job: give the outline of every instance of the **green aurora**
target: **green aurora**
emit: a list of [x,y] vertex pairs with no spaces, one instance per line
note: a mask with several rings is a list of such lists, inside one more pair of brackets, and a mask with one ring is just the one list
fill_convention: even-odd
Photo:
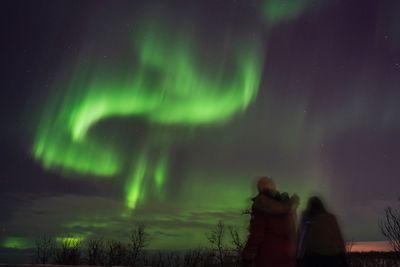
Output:
[[24,249],[31,248],[32,246],[32,242],[28,238],[22,237],[11,237],[11,236],[6,238],[2,241],[1,246],[5,248],[16,249]]
[[306,13],[314,9],[314,10],[322,6],[335,3],[335,1],[315,0],[263,0],[261,11],[264,22],[271,26],[275,26],[280,23],[294,20],[300,17]]
[[[187,127],[225,123],[244,110],[256,97],[259,85],[262,67],[262,52],[253,44],[237,41],[231,49],[228,58],[223,55],[214,61],[215,65],[205,67],[200,60],[202,56],[196,44],[200,42],[184,31],[171,32],[165,25],[148,26],[134,34],[132,48],[136,62],[123,62],[124,69],[121,74],[113,76],[105,73],[116,73],[110,69],[117,66],[95,66],[90,65],[78,68],[66,86],[65,94],[50,98],[39,124],[33,147],[33,156],[42,163],[45,169],[58,171],[67,175],[71,173],[81,175],[110,178],[123,174],[125,169],[123,156],[119,153],[121,149],[111,142],[100,142],[90,136],[90,129],[102,120],[119,117],[141,117],[151,125],[169,125]],[[167,176],[168,163],[168,154],[150,162],[146,149],[134,148],[140,154],[132,165],[132,171],[127,179],[125,192],[127,206],[134,209],[139,201],[145,198],[145,177],[152,177],[157,191],[161,192]],[[167,145],[157,140],[151,140],[163,149]]]
[[271,23],[278,23],[286,20],[293,19],[301,15],[304,11],[314,0],[264,0],[262,12],[263,12],[264,19]]
[[[247,34],[230,36],[227,47],[214,46],[211,57],[202,45],[207,40],[192,28],[179,26],[165,21],[146,18],[131,32],[124,60],[106,64],[97,59],[102,55],[81,56],[85,61],[73,65],[68,77],[56,79],[52,92],[43,108],[33,140],[32,155],[46,170],[60,174],[70,179],[98,179],[110,181],[122,181],[124,204],[110,209],[101,221],[95,212],[102,213],[107,209],[85,211],[66,220],[61,226],[64,232],[80,241],[99,232],[107,236],[123,237],[114,233],[124,225],[129,224],[134,216],[135,221],[144,221],[153,226],[151,230],[154,234],[161,228],[165,236],[151,243],[154,248],[174,248],[178,249],[197,246],[205,240],[203,231],[213,225],[220,214],[230,212],[229,223],[245,229],[248,218],[240,214],[253,192],[248,182],[243,180],[243,173],[219,173],[215,171],[194,170],[190,179],[181,180],[175,198],[186,200],[167,199],[166,184],[172,173],[170,149],[182,139],[197,138],[192,134],[174,135],[176,127],[186,129],[191,133],[202,127],[222,127],[244,113],[256,99],[261,81],[267,41],[260,42],[266,33],[259,29],[251,39]],[[96,127],[109,120],[119,118],[139,118],[152,130],[161,132],[149,134],[144,143],[134,147],[121,147],[119,140],[101,138]],[[308,6],[309,1],[288,1],[289,6],[282,7],[277,0],[264,1],[262,21],[273,24],[298,17]],[[179,215],[179,219],[157,210],[151,215],[144,215],[141,204],[155,195],[161,208]],[[283,145],[290,150],[296,142],[296,131],[291,134],[286,130]],[[176,221],[183,225],[179,229],[165,226],[172,221]],[[304,197],[312,188],[297,189],[299,194]],[[181,239],[181,243],[174,241],[177,232]],[[19,246],[16,239],[6,243]],[[68,237],[58,237],[57,241],[69,240]],[[67,202],[81,202],[72,199],[68,195]],[[320,176],[317,170],[311,179]],[[302,173],[298,176],[307,177],[308,173]],[[115,222],[116,218],[128,223]],[[287,189],[296,188],[285,184]],[[209,217],[200,214],[212,214]],[[64,203],[60,200],[61,208]]]

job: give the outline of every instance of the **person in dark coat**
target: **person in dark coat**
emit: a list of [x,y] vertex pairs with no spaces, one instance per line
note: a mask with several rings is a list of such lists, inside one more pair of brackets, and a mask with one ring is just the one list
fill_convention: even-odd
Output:
[[339,225],[335,216],[327,211],[323,203],[320,198],[314,196],[309,199],[306,210],[302,213],[299,230],[298,255],[298,267],[340,267],[347,266],[345,256],[345,245]]
[[269,267],[294,267],[296,262],[296,210],[299,203],[299,196],[293,195],[290,199],[287,193],[282,194],[277,191],[273,180],[267,177],[264,177],[259,180],[257,185],[259,193],[253,200],[248,239],[242,253],[242,266]]

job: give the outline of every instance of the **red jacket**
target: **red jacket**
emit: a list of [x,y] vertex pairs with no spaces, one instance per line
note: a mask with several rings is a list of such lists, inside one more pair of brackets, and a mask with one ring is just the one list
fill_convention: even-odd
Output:
[[296,221],[295,218],[295,214],[291,212],[285,214],[279,215],[270,214],[256,209],[253,203],[249,232],[249,236],[242,255],[244,260],[254,260],[255,267],[295,267],[296,242],[295,237],[296,237],[295,228]]

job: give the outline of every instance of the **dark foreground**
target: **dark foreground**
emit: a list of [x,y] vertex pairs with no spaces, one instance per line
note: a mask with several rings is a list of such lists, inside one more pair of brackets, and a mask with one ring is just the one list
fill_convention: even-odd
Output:
[[[212,253],[206,255],[195,254],[193,250],[188,252],[162,252],[147,254],[146,259],[142,259],[140,263],[135,265],[138,267],[217,267],[221,266],[219,262],[214,259]],[[400,267],[400,256],[398,253],[388,252],[364,252],[360,253],[354,252],[356,253],[349,253],[347,256],[349,267]],[[56,264],[52,263],[44,265],[42,264],[22,264],[16,263],[0,264],[0,267],[24,267],[37,266],[35,267],[44,266],[70,266],[72,265],[81,267],[92,266],[123,266],[126,264],[120,265],[98,264],[94,265],[90,265],[85,258],[81,258],[81,260],[75,264]],[[239,265],[236,258],[227,256],[223,266],[228,267],[238,267]],[[18,259],[14,258],[13,262],[18,262]]]

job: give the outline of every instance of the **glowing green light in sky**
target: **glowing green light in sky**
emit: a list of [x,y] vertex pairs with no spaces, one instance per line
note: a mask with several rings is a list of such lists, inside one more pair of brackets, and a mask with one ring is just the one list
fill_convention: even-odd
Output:
[[154,180],[157,191],[157,193],[161,194],[161,191],[166,179],[168,168],[166,157],[163,157],[158,164],[155,169],[154,176]]
[[312,0],[264,0],[263,11],[264,18],[269,22],[273,23],[277,23],[286,20],[293,19],[301,15],[307,7],[308,8],[311,4]]
[[19,249],[23,249],[30,248],[32,244],[30,243],[28,239],[20,237],[8,237],[2,242],[1,246],[5,248]]
[[[132,209],[136,207],[139,201],[143,200],[146,196],[147,192],[149,186],[152,192],[157,198],[161,198],[163,194],[162,190],[167,177],[168,168],[168,164],[167,157],[165,156],[151,160],[147,152],[142,152],[139,158],[133,165],[134,167],[125,187],[126,191],[126,206]],[[152,180],[149,178],[153,178]]]
[[126,187],[127,192],[126,193],[126,203],[128,207],[132,209],[136,207],[138,201],[144,196],[143,185],[144,179],[146,174],[147,166],[147,158],[143,154],[139,159],[136,164],[133,172],[130,178]]
[[[161,23],[145,27],[134,34],[132,48],[127,54],[134,54],[136,58],[122,62],[118,66],[89,63],[80,65],[74,72],[69,82],[64,87],[66,92],[49,100],[39,124],[33,147],[33,155],[47,169],[60,171],[67,174],[71,172],[86,175],[105,177],[114,177],[127,169],[123,162],[132,162],[121,153],[122,149],[110,139],[100,138],[93,127],[102,120],[119,117],[140,117],[154,125],[178,125],[187,127],[223,123],[233,118],[236,113],[243,112],[256,97],[260,80],[263,57],[255,40],[235,40],[229,52],[219,51],[217,56],[206,62],[202,59],[209,52],[200,48],[201,41],[194,38],[195,34],[188,31],[184,31]],[[145,197],[144,184],[145,175],[153,178],[155,190],[161,191],[166,179],[168,167],[168,155],[159,158],[159,162],[149,162],[149,155],[145,154],[139,157],[126,184],[126,204],[133,209],[140,200]],[[133,148],[137,154],[141,149]]]
[[98,218],[94,219],[87,221],[84,219],[83,219],[79,221],[75,221],[63,224],[67,228],[77,228],[81,227],[84,228],[102,228],[107,227],[107,223],[105,222],[97,222]]
[[138,43],[139,64],[124,80],[108,81],[93,79],[85,89],[85,93],[79,100],[79,105],[73,111],[69,119],[70,129],[73,139],[78,140],[84,138],[88,129],[98,121],[107,117],[126,116],[142,116],[155,123],[164,124],[194,125],[216,123],[230,119],[234,114],[245,109],[256,96],[260,77],[260,61],[259,54],[252,48],[243,47],[241,52],[235,50],[233,70],[230,77],[226,77],[230,70],[225,68],[221,61],[216,72],[207,73],[199,66],[194,43],[190,45],[190,40],[179,40],[170,45],[171,41],[160,39],[161,34],[149,32],[147,36],[137,38],[144,41]]
[[[73,142],[67,137],[64,137],[66,133],[62,132],[62,127],[52,126],[48,126],[59,128],[57,129],[50,129],[45,127],[39,130],[42,134],[37,137],[33,153],[37,159],[40,159],[45,169],[52,169],[57,168],[63,171],[71,170],[82,174],[87,173],[100,176],[107,176],[115,174],[120,167],[117,155],[110,149],[109,150],[94,143],[89,141]],[[49,130],[46,134],[42,132]]]
[[57,237],[56,240],[58,242],[65,246],[70,247],[75,247],[81,244],[81,242],[85,239],[82,237]]

